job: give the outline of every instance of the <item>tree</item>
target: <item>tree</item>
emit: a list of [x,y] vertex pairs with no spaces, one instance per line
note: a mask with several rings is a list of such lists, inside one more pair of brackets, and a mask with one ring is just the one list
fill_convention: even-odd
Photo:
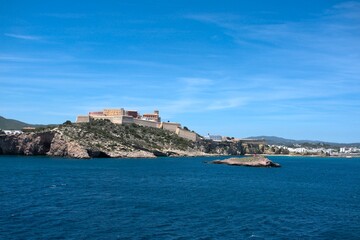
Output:
[[72,125],[72,122],[69,120],[66,121],[62,124],[67,125]]

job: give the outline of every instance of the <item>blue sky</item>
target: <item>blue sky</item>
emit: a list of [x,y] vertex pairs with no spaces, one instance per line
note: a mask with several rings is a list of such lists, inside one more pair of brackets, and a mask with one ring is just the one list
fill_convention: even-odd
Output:
[[296,139],[313,139],[342,142],[360,142],[360,1],[288,1],[282,0],[226,1],[95,1],[13,1],[0,0],[0,115],[32,123],[61,123],[69,119],[75,121],[76,115],[107,108],[123,107],[127,109],[137,109],[143,113],[159,109],[163,120],[177,121],[201,134],[217,134],[239,137],[262,135],[273,135]]

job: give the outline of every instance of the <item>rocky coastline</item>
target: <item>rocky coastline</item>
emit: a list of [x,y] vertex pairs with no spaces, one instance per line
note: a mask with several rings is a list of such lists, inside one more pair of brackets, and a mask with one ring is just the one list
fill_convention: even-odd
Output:
[[54,156],[83,159],[96,158],[150,158],[170,156],[205,156],[228,155],[260,154],[264,152],[264,146],[244,144],[240,142],[217,142],[201,140],[194,142],[179,137],[170,131],[132,125],[117,125],[105,120],[90,123],[74,124],[64,124],[54,128],[47,128],[17,135],[0,135],[0,155],[24,155],[28,156],[39,155]]

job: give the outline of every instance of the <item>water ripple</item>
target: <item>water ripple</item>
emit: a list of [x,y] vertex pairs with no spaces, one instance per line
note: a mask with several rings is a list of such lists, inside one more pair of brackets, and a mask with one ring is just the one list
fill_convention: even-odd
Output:
[[324,159],[310,158],[279,158],[275,160],[284,166],[280,169],[257,169],[203,164],[204,158],[191,158],[161,159],[150,161],[146,159],[129,160],[107,159],[83,161],[45,158],[0,157],[0,239],[178,239],[348,239],[356,239],[360,234],[360,206],[358,200],[360,196],[359,178],[360,160],[351,161],[342,159],[326,159],[332,167],[324,167]]

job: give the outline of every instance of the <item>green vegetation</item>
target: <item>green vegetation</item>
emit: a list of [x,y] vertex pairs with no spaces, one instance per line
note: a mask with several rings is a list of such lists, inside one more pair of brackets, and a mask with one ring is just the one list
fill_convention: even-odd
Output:
[[[30,141],[35,141],[37,145],[42,146],[42,141],[38,142],[39,138],[47,141],[49,145],[54,145],[54,152],[64,154],[68,151],[76,155],[79,151],[81,156],[102,157],[132,157],[143,156],[147,157],[158,156],[194,155],[199,154],[239,155],[247,153],[261,153],[264,151],[263,146],[255,144],[246,144],[244,145],[240,142],[219,142],[200,140],[195,142],[179,137],[176,133],[166,130],[157,128],[145,127],[139,125],[133,124],[122,125],[113,123],[108,120],[95,120],[88,123],[73,123],[67,121],[60,125],[55,127],[44,127],[35,129],[26,133],[14,141],[21,145]],[[21,141],[26,137],[27,141]]]
[[111,149],[132,150],[130,149],[153,151],[153,150],[172,149],[186,150],[192,147],[192,142],[182,138],[169,131],[155,128],[145,127],[134,124],[126,125],[113,124],[108,120],[97,120],[87,123],[79,123],[73,124],[66,122],[58,127],[59,129],[67,138],[75,140],[86,146],[93,147],[97,149]]
[[67,125],[72,125],[72,122],[69,120],[66,121],[62,124]]

